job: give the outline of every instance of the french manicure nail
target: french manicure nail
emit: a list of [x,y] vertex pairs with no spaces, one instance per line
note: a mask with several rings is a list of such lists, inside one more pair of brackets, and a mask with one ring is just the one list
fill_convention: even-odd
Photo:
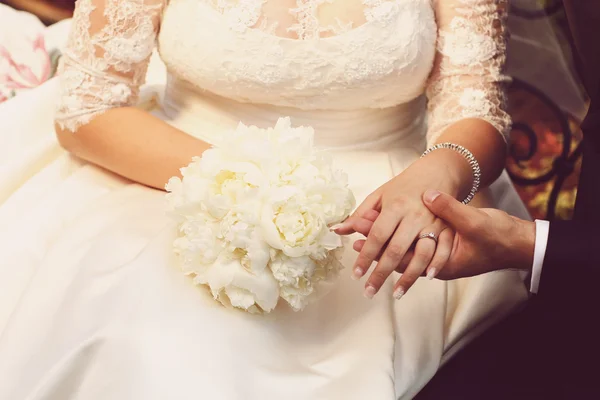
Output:
[[437,272],[435,268],[430,268],[427,273],[426,277],[430,280],[433,280]]
[[405,293],[404,289],[402,287],[398,287],[394,292],[393,295],[396,300],[400,300],[403,296]]
[[346,226],[345,225],[344,223],[338,223],[340,224],[336,224],[330,227],[330,230],[333,231],[337,230]]
[[376,292],[376,289],[372,286],[367,286],[364,292],[364,296],[369,299],[371,299],[375,296]]
[[442,194],[438,191],[434,190],[427,190],[424,195],[424,200],[429,203],[431,204],[434,200]]
[[353,280],[359,280],[364,274],[363,270],[359,267],[356,267],[356,269],[355,267],[351,276]]

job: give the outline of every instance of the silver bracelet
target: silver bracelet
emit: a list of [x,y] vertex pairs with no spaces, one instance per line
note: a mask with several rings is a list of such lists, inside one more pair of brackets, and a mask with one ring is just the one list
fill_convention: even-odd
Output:
[[421,158],[424,157],[430,153],[435,150],[442,149],[450,149],[457,152],[463,156],[467,161],[472,169],[473,177],[473,184],[471,189],[469,193],[466,197],[462,202],[463,204],[467,204],[472,201],[475,195],[479,189],[481,181],[481,170],[478,162],[472,153],[467,149],[463,146],[447,142],[445,143],[437,144],[429,148],[422,154]]

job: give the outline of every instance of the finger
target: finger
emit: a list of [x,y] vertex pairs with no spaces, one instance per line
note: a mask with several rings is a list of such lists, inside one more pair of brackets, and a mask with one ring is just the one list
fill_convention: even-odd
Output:
[[425,238],[417,241],[414,254],[406,269],[397,282],[394,288],[393,295],[396,300],[400,300],[404,296],[426,269],[432,259],[435,252],[436,244],[433,240]]
[[396,267],[395,271],[399,273],[404,273],[414,255],[414,250],[409,249],[398,266]]
[[[394,234],[402,217],[397,214],[384,211],[377,219],[374,223],[367,237],[366,241],[357,258],[353,267],[353,274],[356,279],[361,278],[368,270],[375,259],[382,250],[388,241]],[[374,294],[370,288],[369,294],[365,293],[369,298],[370,293]]]
[[365,236],[367,236],[374,222],[377,218],[379,216],[379,212],[375,210],[367,210],[362,217],[356,216],[350,217],[343,222],[335,225],[330,228],[332,230],[336,233],[340,235],[349,235],[356,232],[360,233]]
[[335,225],[330,229],[339,235],[349,235],[355,233],[359,233],[365,236],[368,236],[374,222],[368,219],[360,217],[354,217],[350,218],[342,224]]
[[[402,273],[407,266],[409,262],[413,255],[413,251],[409,249],[406,253],[400,264],[396,269],[396,271]],[[366,241],[367,240],[361,239],[356,241],[353,244],[353,249],[358,252],[360,252]],[[377,256],[376,261],[380,260],[381,254],[381,253]]]
[[355,210],[351,215],[351,217],[364,217],[365,214],[371,211],[379,211],[381,204],[381,197],[380,190],[377,190],[365,198],[365,199]]
[[447,228],[442,231],[439,236],[438,241],[433,258],[429,264],[426,275],[429,280],[431,280],[437,276],[444,267],[450,258],[451,252],[453,246],[454,238],[454,233],[451,229]]
[[364,246],[364,245],[366,241],[367,240],[362,239],[355,241],[353,244],[353,249],[358,252],[360,252]]
[[[418,231],[415,228],[416,225],[405,219],[402,222],[387,245],[381,256],[379,261],[374,269],[371,273],[365,285],[365,296],[370,299],[378,292],[383,285],[385,281],[401,262],[404,256],[413,243]],[[367,242],[363,248],[363,252],[369,243],[367,238]]]
[[482,214],[478,209],[463,204],[451,196],[438,191],[428,190],[423,194],[423,202],[428,207],[431,212],[448,223],[455,231],[459,232],[472,227],[482,221]]
[[377,219],[380,214],[379,211],[371,209],[372,210],[367,210],[362,216],[362,218],[369,220],[373,222]]

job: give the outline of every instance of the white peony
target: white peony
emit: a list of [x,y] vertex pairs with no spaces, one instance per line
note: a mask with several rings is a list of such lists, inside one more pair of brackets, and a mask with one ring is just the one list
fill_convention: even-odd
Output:
[[182,270],[193,277],[195,283],[208,286],[215,299],[225,304],[251,312],[268,312],[273,310],[281,297],[295,310],[302,310],[315,295],[322,283],[332,282],[341,268],[337,254],[342,245],[341,238],[330,231],[329,226],[341,222],[354,208],[355,202],[344,173],[333,168],[332,161],[328,154],[315,151],[313,146],[314,130],[308,127],[293,128],[289,118],[281,118],[273,128],[265,129],[239,124],[238,128],[225,134],[219,146],[206,151],[201,158],[194,158],[191,164],[181,170],[183,179],[173,177],[166,186],[169,211],[178,223],[179,236],[174,243],[174,250],[180,261]]
[[279,252],[272,260],[271,268],[274,278],[278,281],[280,288],[280,296],[296,311],[302,310],[312,298],[316,291],[320,289],[324,283],[328,283],[337,276],[342,267],[336,250],[327,253],[325,257],[320,260],[316,260],[307,256],[299,257],[289,257]]

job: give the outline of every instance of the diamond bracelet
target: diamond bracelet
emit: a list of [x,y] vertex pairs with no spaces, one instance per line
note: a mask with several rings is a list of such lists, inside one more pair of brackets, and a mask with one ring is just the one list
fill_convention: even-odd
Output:
[[421,159],[433,151],[440,149],[449,149],[457,152],[463,156],[467,161],[472,169],[473,177],[473,184],[471,189],[469,193],[466,197],[462,202],[463,204],[467,204],[471,202],[479,189],[481,181],[481,170],[478,162],[472,153],[467,149],[463,146],[447,142],[445,143],[437,144],[429,148],[422,154]]

